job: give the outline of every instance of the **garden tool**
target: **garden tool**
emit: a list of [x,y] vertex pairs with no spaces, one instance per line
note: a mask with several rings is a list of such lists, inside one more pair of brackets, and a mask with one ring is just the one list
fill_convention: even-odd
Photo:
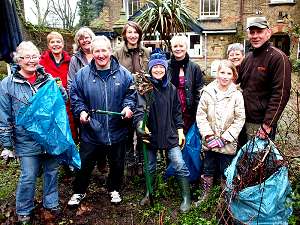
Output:
[[111,111],[107,111],[98,109],[96,110],[97,109],[93,109],[89,111],[89,114],[95,113],[100,114],[115,116],[125,116],[125,113],[115,112]]

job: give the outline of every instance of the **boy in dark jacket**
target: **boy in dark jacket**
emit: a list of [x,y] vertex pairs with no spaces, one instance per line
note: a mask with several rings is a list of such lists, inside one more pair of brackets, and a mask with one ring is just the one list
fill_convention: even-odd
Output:
[[[158,149],[162,149],[167,151],[167,155],[170,161],[170,166],[174,168],[176,176],[178,179],[182,192],[183,200],[179,209],[183,212],[187,212],[190,208],[191,201],[190,198],[190,188],[188,179],[189,171],[183,159],[180,147],[184,147],[185,139],[183,132],[183,122],[181,112],[180,104],[176,89],[169,81],[166,74],[167,66],[167,62],[165,56],[160,53],[155,53],[151,55],[148,65],[148,69],[151,76],[149,79],[153,86],[153,92],[152,94],[153,100],[150,104],[148,120],[145,129],[142,129],[142,123],[145,105],[145,100],[143,96],[139,95],[138,96],[137,108],[134,114],[134,121],[137,126],[137,133],[143,137],[148,136],[149,145],[147,151],[149,162],[147,169],[148,174],[150,174],[150,180],[153,181],[156,168],[156,154]],[[143,205],[149,203],[149,191],[147,191],[146,196],[141,200],[140,204]]]

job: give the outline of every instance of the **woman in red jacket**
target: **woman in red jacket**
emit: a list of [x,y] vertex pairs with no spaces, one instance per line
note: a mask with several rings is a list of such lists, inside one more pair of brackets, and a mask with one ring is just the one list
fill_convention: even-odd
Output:
[[[60,78],[62,82],[63,87],[67,90],[67,77],[69,66],[70,61],[70,57],[68,53],[67,52],[63,50],[64,46],[64,42],[63,38],[61,34],[57,32],[52,32],[47,35],[47,40],[48,50],[44,51],[41,56],[40,62],[38,63],[44,67],[46,72],[50,74],[55,78]],[[77,137],[77,133],[75,128],[72,114],[70,110],[70,105],[68,101],[67,106],[67,110],[69,117],[70,125],[74,141],[77,142],[78,138]]]

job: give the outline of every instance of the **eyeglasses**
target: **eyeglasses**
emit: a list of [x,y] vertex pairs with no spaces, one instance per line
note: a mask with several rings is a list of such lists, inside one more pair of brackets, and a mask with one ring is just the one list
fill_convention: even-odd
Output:
[[36,61],[39,60],[40,56],[39,55],[35,55],[29,56],[31,55],[27,55],[23,57],[19,57],[19,58],[24,60],[28,62],[32,59],[32,60]]

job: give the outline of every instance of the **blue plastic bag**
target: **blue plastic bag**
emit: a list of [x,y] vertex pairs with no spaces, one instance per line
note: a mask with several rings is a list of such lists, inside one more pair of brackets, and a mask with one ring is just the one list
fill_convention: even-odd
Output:
[[[243,223],[250,225],[268,225],[279,224],[281,225],[288,224],[288,219],[292,212],[292,208],[287,204],[289,201],[288,195],[292,192],[288,178],[288,172],[287,168],[283,166],[266,180],[266,181],[258,185],[247,187],[237,193],[236,197],[230,198],[229,206],[234,218]],[[256,138],[251,140],[239,150],[236,156],[233,160],[230,166],[226,169],[225,173],[227,185],[226,190],[229,197],[232,193],[234,188],[233,181],[237,174],[237,169],[236,167],[239,160],[245,153],[249,154],[264,150],[269,144],[271,149],[270,150],[277,160],[282,160],[282,157],[274,144],[265,140]]]
[[16,124],[21,126],[32,135],[33,139],[38,143],[43,146],[48,154],[56,155],[60,163],[62,162],[77,168],[82,167],[78,150],[72,138],[68,117],[65,104],[59,89],[55,81],[50,79],[43,87],[38,90],[38,92],[29,99],[28,104],[21,108],[18,113],[16,119]]
[[[200,157],[201,150],[202,148],[202,144],[200,135],[199,130],[195,122],[190,128],[186,136],[186,141],[183,151],[182,149],[183,158],[188,168],[190,173],[189,180],[191,182],[196,181],[200,176],[202,161]],[[170,163],[167,168],[165,176],[166,178],[170,176],[175,175],[175,170]]]

